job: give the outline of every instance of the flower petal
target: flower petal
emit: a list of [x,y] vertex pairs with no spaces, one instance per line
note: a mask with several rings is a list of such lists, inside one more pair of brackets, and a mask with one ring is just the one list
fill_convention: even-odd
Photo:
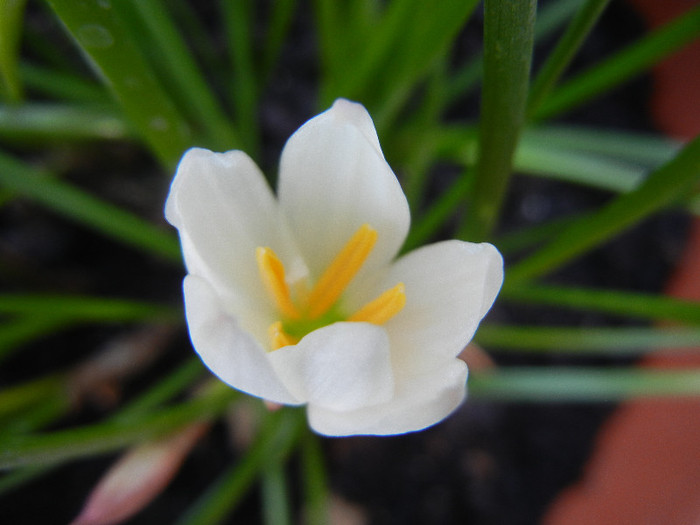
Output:
[[258,272],[254,251],[260,246],[269,246],[283,259],[291,272],[299,272],[301,261],[285,228],[275,199],[261,172],[252,160],[243,152],[214,153],[204,149],[194,148],[187,151],[180,162],[166,205],[166,217],[180,232],[185,259],[189,272],[202,276],[218,290],[225,299],[227,308],[237,314],[250,309],[264,308],[268,303]]
[[364,434],[375,435],[385,435],[405,433],[420,430],[441,421],[459,406],[466,394],[465,385],[467,377],[467,366],[459,359],[454,359],[427,374],[420,374],[397,384],[395,396],[389,402],[345,412],[335,411],[312,404],[308,408],[309,425],[317,432],[331,436],[340,436]]
[[406,302],[403,310],[385,324],[394,351],[392,358],[398,372],[411,375],[420,370],[431,369],[456,356],[472,338],[479,323],[494,301],[503,280],[502,258],[497,250],[488,243],[476,244],[453,240],[430,245],[416,250],[397,260],[390,270],[386,280],[387,288],[400,281],[405,284]]
[[408,231],[410,218],[407,202],[396,177],[383,157],[370,116],[361,105],[340,99],[328,110],[307,122],[289,139],[282,153],[281,159],[278,192],[280,204],[290,222],[290,226],[313,277],[317,278],[360,226],[367,223],[378,231],[378,240],[361,273],[372,274],[372,269],[386,264],[394,258]]
[[226,313],[214,291],[206,281],[196,276],[188,275],[183,283],[187,321],[190,335],[194,348],[206,366],[223,381],[237,389],[255,396],[279,403],[290,404],[300,404],[299,400],[290,393],[277,376],[264,350],[249,333],[241,329],[237,320]]
[[391,398],[393,394],[394,384],[391,367],[388,336],[381,327],[365,323],[336,323],[310,333],[296,345],[284,347],[269,354],[270,359],[287,387],[298,398],[330,410],[353,410],[359,407],[381,403]]

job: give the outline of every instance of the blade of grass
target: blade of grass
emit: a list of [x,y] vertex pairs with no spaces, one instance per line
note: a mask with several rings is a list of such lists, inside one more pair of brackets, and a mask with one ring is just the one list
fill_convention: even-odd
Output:
[[162,405],[194,383],[203,373],[205,369],[200,360],[195,357],[191,357],[172,371],[168,372],[168,375],[120,409],[112,418],[116,421],[126,421],[130,419],[147,413],[151,410]]
[[[203,372],[203,366],[197,358],[191,358],[145,392],[129,403],[111,418],[116,421],[125,420],[144,414],[166,402],[191,384]],[[27,406],[28,396],[30,404],[35,402],[46,403],[46,399],[62,402],[65,407],[69,406],[69,398],[65,384],[68,376],[52,376],[0,391],[0,411],[6,408],[5,402],[9,402],[9,408],[17,409],[17,400],[21,400],[23,406]],[[46,464],[23,467],[11,472],[7,473],[0,478],[0,495],[5,493],[50,472],[67,460]]]
[[468,176],[460,176],[457,181],[436,200],[431,207],[416,220],[403,247],[402,251],[407,252],[423,244],[443,226],[449,218],[464,200],[468,194],[472,186],[473,178]]
[[132,0],[117,2],[113,6],[125,22],[131,36],[141,47],[142,54],[150,58],[151,68],[162,77],[162,84],[168,86],[168,93],[172,95],[181,111],[205,138],[204,145],[215,150],[225,151],[241,146],[240,139],[229,118],[224,113],[221,106],[209,88],[198,66],[192,58],[192,54],[183,40],[168,11],[160,0]]
[[46,336],[60,329],[66,328],[72,324],[72,319],[55,312],[49,315],[37,316],[31,315],[17,319],[6,321],[0,325],[0,361],[7,358],[22,345],[35,340]]
[[700,395],[700,370],[669,371],[665,370],[631,369],[567,368],[548,367],[544,368],[524,368],[499,368],[492,372],[475,372],[469,375],[469,389],[472,399],[518,402],[613,402],[633,398],[645,398],[684,397]]
[[513,2],[500,2],[496,0],[486,0],[484,4],[485,23],[484,28],[484,79],[480,120],[480,146],[473,190],[459,234],[460,238],[478,241],[488,237],[496,222],[511,173],[512,161],[523,123],[533,45],[536,2],[532,0]]
[[55,178],[44,171],[27,165],[0,151],[0,185],[22,196],[36,201],[63,215],[99,232],[174,262],[181,260],[179,245],[174,236],[150,224],[146,221],[112,204],[100,200],[65,182]]
[[605,190],[617,192],[628,192],[638,186],[648,172],[648,168],[585,152],[568,150],[535,143],[523,137],[514,159],[514,169],[519,172],[583,185]]
[[551,220],[546,222],[520,228],[514,231],[509,232],[494,239],[493,243],[503,255],[507,256],[511,254],[521,252],[543,243],[552,238],[558,236],[567,228],[582,216],[582,214],[574,214]]
[[120,116],[115,112],[108,109],[38,103],[31,103],[18,106],[6,106],[0,107],[0,138],[7,141],[18,142],[35,142],[40,143],[56,141],[95,140],[122,140],[130,137],[131,131]]
[[261,63],[262,65],[262,86],[267,84],[277,63],[284,43],[291,28],[297,10],[298,0],[278,0],[270,5],[271,12],[267,26],[266,35]]
[[634,190],[618,197],[601,209],[586,216],[569,227],[559,236],[532,255],[509,269],[506,273],[507,281],[511,283],[533,278],[548,272],[592,248],[601,244],[642,219],[682,198],[690,191],[700,178],[700,136],[690,143],[672,160],[653,172]]
[[[417,1],[412,9],[406,25],[397,26],[398,36],[389,50],[390,54],[379,64],[380,68],[363,85],[361,100],[375,100],[373,117],[380,135],[389,129],[400,110],[409,99],[420,81],[426,77],[436,62],[444,58],[448,51],[449,47],[472,14],[478,2],[474,0],[467,0],[460,2],[444,2],[432,3]],[[410,2],[396,2],[400,4],[410,4]],[[355,78],[354,74],[346,76]]]
[[612,130],[554,125],[529,128],[524,131],[522,142],[536,144],[557,149],[571,150],[597,154],[646,166],[652,168],[670,160],[676,155],[681,148],[682,144],[663,136]]
[[262,500],[263,522],[267,525],[290,525],[292,522],[290,510],[287,483],[282,463],[270,462],[265,467],[262,474]]
[[70,407],[70,403],[68,399],[65,395],[51,397],[40,404],[27,408],[17,417],[10,421],[5,423],[0,431],[0,436],[4,434],[24,434],[36,431],[56,421],[66,413]]
[[236,116],[241,128],[246,130],[244,138],[244,148],[255,158],[259,155],[260,141],[260,135],[258,119],[258,75],[254,66],[255,60],[253,54],[253,32],[254,20],[253,13],[254,3],[247,0],[240,0],[235,2],[225,1],[220,2],[220,7],[226,31],[227,41],[233,73],[229,97],[233,104]]
[[309,525],[326,525],[330,520],[328,512],[329,492],[326,471],[320,439],[317,435],[306,429],[302,445],[302,467],[304,490],[304,508],[305,522]]
[[700,35],[700,6],[696,6],[681,16],[611,57],[581,73],[563,84],[544,100],[533,116],[537,119],[548,119],[574,108],[613,88],[647,69]]
[[664,348],[667,352],[674,349],[700,348],[700,328],[642,328],[636,327],[610,328],[588,327],[549,327],[527,326],[485,325],[480,328],[475,338],[480,345],[505,351],[524,351],[547,355],[552,354],[585,357],[593,354],[606,356],[637,355]]
[[156,75],[130,37],[121,20],[109,3],[92,0],[77,2],[70,0],[46,0],[63,23],[82,51],[88,55],[106,83],[116,95],[127,117],[158,159],[169,169],[173,169],[183,152],[191,145],[191,129],[185,118],[177,109],[172,99],[158,81]]
[[77,458],[109,452],[147,439],[166,434],[190,423],[211,418],[225,410],[237,393],[223,384],[217,384],[218,388],[212,390],[206,395],[170,408],[154,411],[122,421],[112,420],[72,429],[56,431],[34,436],[15,436],[0,442],[0,470],[30,465],[55,463]]
[[13,314],[32,315],[38,317],[59,313],[63,316],[80,321],[116,321],[120,322],[133,320],[163,322],[180,320],[182,315],[178,308],[135,300],[68,295],[26,294],[19,293],[15,294],[0,294],[0,314]]
[[599,312],[660,321],[661,320],[695,324],[700,324],[700,303],[663,296],[636,292],[628,292],[603,289],[590,289],[548,285],[533,284],[510,287],[505,287],[501,292],[500,296],[501,300],[522,304],[536,304]]
[[175,525],[215,525],[223,522],[226,517],[231,514],[266,465],[272,463],[282,463],[291,452],[299,438],[304,422],[302,411],[286,408],[279,411],[267,414],[266,420],[254,443],[240,460],[221,475],[181,518],[177,521]]
[[23,89],[18,71],[20,45],[26,0],[0,0],[0,76],[2,91],[7,102],[12,103],[18,103],[23,97]]
[[65,391],[64,376],[60,375],[51,375],[3,388],[0,391],[0,418],[6,418],[10,415],[25,410],[33,405],[43,402],[48,399],[55,398],[65,398]]
[[20,64],[20,73],[25,84],[31,91],[51,98],[66,101],[107,106],[114,103],[109,94],[102,86],[90,79],[84,78],[70,72],[55,70],[29,63],[25,61]]
[[537,109],[558,81],[561,75],[568,66],[609,2],[609,0],[587,0],[579,9],[554,49],[550,54],[533,81],[528,99],[528,115],[534,114]]

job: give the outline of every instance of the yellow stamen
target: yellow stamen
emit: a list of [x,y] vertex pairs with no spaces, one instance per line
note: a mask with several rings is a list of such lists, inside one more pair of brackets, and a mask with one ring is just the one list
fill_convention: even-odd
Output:
[[292,319],[299,319],[301,316],[298,310],[292,301],[289,288],[285,280],[285,271],[282,263],[273,250],[267,247],[258,247],[256,250],[256,258],[260,275],[263,282],[269,294],[275,303],[279,311],[286,317]]
[[285,332],[281,321],[277,321],[268,327],[268,334],[270,341],[272,350],[276,350],[286,346],[294,345],[298,342],[297,340]]
[[350,282],[358,272],[372,250],[377,238],[377,232],[367,224],[363,224],[355,233],[332,262],[317,282],[311,292],[308,299],[308,314],[311,319],[317,318],[325,313],[337,300]]
[[346,320],[352,322],[365,322],[380,325],[386,322],[400,312],[405,305],[406,301],[405,289],[404,284],[400,282],[396,285],[365,305]]

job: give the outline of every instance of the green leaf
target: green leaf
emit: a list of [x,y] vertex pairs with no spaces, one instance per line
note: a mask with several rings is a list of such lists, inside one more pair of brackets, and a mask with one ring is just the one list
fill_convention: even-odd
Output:
[[700,324],[700,303],[665,296],[634,292],[617,291],[606,289],[590,289],[548,285],[527,284],[510,287],[506,287],[501,291],[500,300],[524,304],[535,304],[598,312],[654,320],[675,321],[685,323]]
[[167,87],[182,114],[187,115],[188,120],[203,137],[204,141],[203,146],[224,151],[240,147],[241,143],[237,133],[207,83],[167,9],[161,0],[123,0],[114,3],[113,7],[123,20],[131,38],[139,45],[141,53],[149,59],[150,66],[159,77],[161,84]]
[[4,89],[2,90],[8,102],[18,102],[22,99],[23,91],[20,78],[18,72],[19,54],[26,0],[0,0],[0,84]]
[[653,172],[634,190],[618,197],[601,209],[578,220],[557,237],[534,254],[510,268],[506,273],[507,281],[511,283],[533,278],[548,272],[592,248],[608,240],[634,224],[655,212],[678,201],[690,191],[700,178],[700,137],[689,144],[672,160]]
[[264,45],[262,62],[263,82],[263,86],[269,80],[278,61],[282,49],[293,23],[298,4],[297,0],[279,0],[272,3],[270,7],[272,11],[269,18]]
[[460,238],[478,241],[487,238],[495,225],[512,170],[512,161],[524,120],[530,65],[532,56],[536,2],[532,0],[513,2],[500,2],[496,0],[486,0],[484,4],[485,23],[484,28],[484,82],[482,90],[479,141],[480,145],[473,190],[459,234]]
[[292,521],[289,502],[289,491],[284,469],[280,463],[274,462],[268,462],[263,471],[262,476],[262,498],[263,522],[267,525],[291,525]]
[[50,315],[38,316],[29,316],[14,320],[4,321],[0,326],[0,361],[6,358],[20,346],[29,342],[48,335],[58,330],[70,325],[72,320],[54,312]]
[[700,370],[669,371],[665,370],[633,369],[568,368],[554,367],[539,368],[519,367],[517,368],[499,368],[489,372],[474,372],[469,375],[469,390],[471,399],[495,400],[517,402],[610,402],[633,398],[657,398],[699,396],[700,392]]
[[38,317],[49,316],[58,314],[63,317],[81,321],[171,321],[181,319],[181,312],[174,307],[134,300],[88,296],[35,294],[17,294],[0,294],[0,314],[18,314]]
[[644,328],[553,327],[494,325],[485,325],[479,329],[476,339],[479,344],[491,348],[497,348],[502,350],[534,352],[540,354],[565,354],[569,356],[588,356],[595,354],[612,356],[625,355],[635,355],[661,349],[686,349],[690,347],[700,347],[700,328]]
[[324,525],[329,523],[329,489],[323,452],[319,436],[307,429],[302,444],[302,468],[304,487],[304,496],[305,524],[310,525]]
[[111,105],[118,107],[113,101],[110,94],[99,84],[91,79],[87,79],[68,71],[51,69],[26,62],[20,64],[20,73],[25,84],[31,91],[44,96],[62,101],[78,102],[82,104],[92,104],[96,106],[107,107]]
[[224,385],[217,385],[220,387],[199,398],[178,405],[174,407],[151,412],[124,420],[113,420],[72,429],[56,431],[34,436],[14,436],[0,441],[0,470],[30,465],[44,465],[109,452],[142,441],[166,434],[190,423],[211,418],[225,410],[237,392]]
[[537,145],[541,148],[550,148],[556,151],[560,150],[594,154],[600,157],[608,157],[612,160],[653,168],[672,159],[682,147],[681,143],[663,136],[606,129],[552,125],[532,127],[526,129],[523,134],[522,144]]
[[120,116],[112,110],[82,106],[73,106],[37,103],[18,106],[0,106],[0,138],[14,142],[31,142],[42,143],[54,141],[91,140],[122,140],[130,137],[131,131]]
[[303,411],[286,408],[276,412],[268,413],[264,425],[253,444],[238,462],[227,469],[176,523],[176,525],[215,525],[221,523],[236,507],[266,465],[282,463],[292,450],[299,438],[304,424]]
[[233,2],[223,0],[220,4],[225,27],[233,74],[229,89],[237,117],[242,129],[246,130],[244,137],[244,144],[246,149],[254,158],[259,154],[260,142],[260,135],[258,119],[258,103],[260,88],[258,75],[254,67],[255,59],[253,52],[254,19],[253,15],[254,3],[247,0],[240,0]]
[[681,16],[628,47],[578,75],[565,83],[544,100],[534,116],[538,119],[548,119],[584,103],[610,90],[644,71],[676,50],[687,44],[700,35],[700,6],[696,6]]
[[557,82],[559,78],[569,64],[608,4],[610,0],[587,0],[580,8],[569,25],[566,31],[539,71],[532,84],[528,99],[528,114],[532,115]]
[[94,230],[175,262],[181,260],[179,244],[173,235],[152,225],[146,221],[112,204],[100,200],[65,182],[53,177],[44,171],[30,166],[0,152],[0,185],[24,197],[34,200],[43,205]]
[[190,125],[179,111],[168,93],[159,82],[156,75],[134,42],[110,3],[97,0],[47,0],[81,49],[87,54],[105,82],[116,95],[127,117],[158,159],[171,170],[182,154],[192,144]]

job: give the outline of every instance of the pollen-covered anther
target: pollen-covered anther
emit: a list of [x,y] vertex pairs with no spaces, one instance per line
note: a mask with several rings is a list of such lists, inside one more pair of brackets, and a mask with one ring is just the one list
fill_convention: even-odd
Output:
[[367,224],[363,224],[355,233],[331,263],[316,283],[308,298],[308,316],[312,319],[316,319],[328,311],[335,303],[358,272],[371,252],[377,239],[377,231]]
[[295,345],[299,341],[285,332],[281,321],[278,321],[269,326],[268,333],[272,350],[276,350],[286,346]]
[[279,312],[289,319],[298,319],[302,316],[292,300],[288,284],[285,279],[285,270],[283,264],[272,249],[268,247],[258,247],[256,250],[256,258],[260,275],[263,282],[270,296],[276,305]]
[[366,322],[379,325],[383,324],[400,312],[405,305],[406,301],[405,288],[404,284],[400,282],[392,288],[384,292],[379,296],[365,305],[347,319],[349,322]]

